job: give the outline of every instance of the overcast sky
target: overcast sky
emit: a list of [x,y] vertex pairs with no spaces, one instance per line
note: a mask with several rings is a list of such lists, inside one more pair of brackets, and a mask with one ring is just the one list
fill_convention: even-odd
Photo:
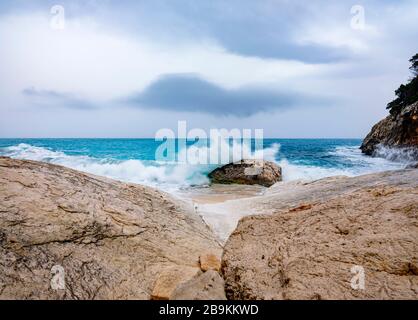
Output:
[[[355,2],[351,1],[230,0],[76,1],[45,1],[1,0],[0,5],[0,137],[152,137],[159,128],[177,128],[177,120],[187,120],[188,128],[264,129],[264,137],[298,138],[343,137],[362,138],[373,124],[387,115],[386,105],[394,96],[394,90],[410,77],[408,59],[418,51],[418,4],[416,0],[394,1],[384,0]],[[55,5],[64,7],[65,25],[60,25],[62,15],[50,9]],[[361,10],[354,5],[361,5],[364,10],[364,25]]]

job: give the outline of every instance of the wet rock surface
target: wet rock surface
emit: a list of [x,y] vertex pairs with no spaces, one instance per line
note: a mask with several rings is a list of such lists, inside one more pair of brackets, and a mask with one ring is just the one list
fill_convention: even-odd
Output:
[[376,124],[364,140],[360,148],[362,152],[368,155],[376,155],[379,147],[404,148],[411,148],[410,152],[415,159],[418,160],[418,101],[406,107],[397,115],[390,115]]
[[279,166],[272,162],[260,160],[241,160],[241,161],[228,164],[216,169],[209,174],[209,177],[213,183],[228,184],[246,184],[251,185],[256,184],[269,187],[275,183],[282,180],[281,169]]

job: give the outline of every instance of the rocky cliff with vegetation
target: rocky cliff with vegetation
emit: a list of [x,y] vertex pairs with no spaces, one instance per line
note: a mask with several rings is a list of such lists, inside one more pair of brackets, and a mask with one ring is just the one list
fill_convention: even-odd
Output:
[[383,153],[383,151],[378,149],[387,147],[394,148],[401,148],[410,154],[414,158],[418,160],[418,102],[417,102],[405,107],[398,113],[391,115],[377,123],[372,129],[370,133],[365,138],[361,147],[362,152],[368,155],[379,155],[379,152]]
[[365,138],[361,147],[362,152],[368,155],[379,155],[379,148],[384,148],[386,147],[407,150],[408,156],[418,160],[418,53],[411,60],[411,70],[414,76],[407,84],[403,84],[395,91],[397,98],[388,104],[390,115],[376,124]]

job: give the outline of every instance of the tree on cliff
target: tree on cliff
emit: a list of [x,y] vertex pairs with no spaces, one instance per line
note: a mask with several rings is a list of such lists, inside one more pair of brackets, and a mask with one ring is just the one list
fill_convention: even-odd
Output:
[[402,84],[395,92],[397,98],[391,102],[387,105],[387,109],[389,109],[390,114],[395,116],[401,112],[403,108],[417,101],[418,101],[418,52],[410,59],[411,65],[410,69],[415,76],[406,84]]
[[412,64],[410,68],[415,75],[417,76],[418,74],[418,53],[416,54],[409,60],[411,63]]

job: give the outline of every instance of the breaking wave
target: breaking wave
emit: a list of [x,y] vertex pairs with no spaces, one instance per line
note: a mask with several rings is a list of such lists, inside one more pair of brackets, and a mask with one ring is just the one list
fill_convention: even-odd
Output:
[[[127,160],[103,159],[82,155],[69,155],[63,152],[51,150],[47,148],[35,146],[21,142],[20,144],[0,149],[0,155],[18,159],[23,159],[41,161],[60,165],[81,171],[111,178],[122,181],[143,184],[158,187],[168,191],[175,189],[197,185],[204,185],[209,183],[207,175],[210,171],[217,167],[217,165],[208,165],[158,161],[133,159]],[[276,144],[271,147],[252,153],[250,149],[244,145],[230,148],[235,154],[228,154],[236,161],[240,160],[240,154],[247,158],[251,155],[255,158],[264,158],[273,161],[275,156],[279,150],[280,146]],[[209,154],[211,149],[205,147],[197,148],[189,147],[188,149],[180,152],[187,152],[188,159],[190,163],[197,163],[199,152]],[[229,150],[225,148],[220,150]]]
[[381,144],[377,146],[373,156],[386,159],[395,162],[403,163],[408,165],[413,164],[418,162],[418,152],[417,148],[400,147],[398,148],[392,147],[388,147]]
[[[196,163],[199,157],[210,153],[210,147],[197,147],[191,146],[181,152],[187,152],[188,163],[132,159],[128,160],[119,160],[108,158],[100,158],[84,155],[70,155],[60,151],[56,151],[43,147],[35,146],[25,143],[21,143],[17,145],[0,148],[0,155],[8,156],[14,158],[41,161],[61,165],[78,170],[123,181],[148,185],[171,191],[196,185],[205,185],[209,183],[207,175],[210,171],[217,167],[217,165],[194,165],[189,163]],[[319,154],[315,157],[327,157],[332,159],[329,165],[319,164],[312,160],[300,159],[287,159],[280,151],[280,144],[276,143],[253,154],[250,148],[245,145],[234,145],[233,151],[229,155],[235,162],[241,158],[261,158],[278,163],[282,168],[284,181],[299,180],[314,180],[326,177],[340,175],[353,176],[381,171],[401,169],[411,163],[414,158],[410,151],[396,149],[380,148],[378,153],[383,157],[371,157],[363,155],[357,146],[339,146],[323,154]]]
[[335,161],[332,166],[322,166],[302,164],[298,164],[298,162],[291,162],[286,159],[283,159],[277,163],[282,167],[283,176],[283,180],[287,181],[296,180],[314,180],[332,176],[344,175],[345,176],[354,176],[390,170],[396,170],[405,168],[410,163],[404,159],[404,161],[395,162],[388,159],[376,157],[370,157],[362,154],[358,146],[340,146],[329,152],[327,156],[333,157]]

